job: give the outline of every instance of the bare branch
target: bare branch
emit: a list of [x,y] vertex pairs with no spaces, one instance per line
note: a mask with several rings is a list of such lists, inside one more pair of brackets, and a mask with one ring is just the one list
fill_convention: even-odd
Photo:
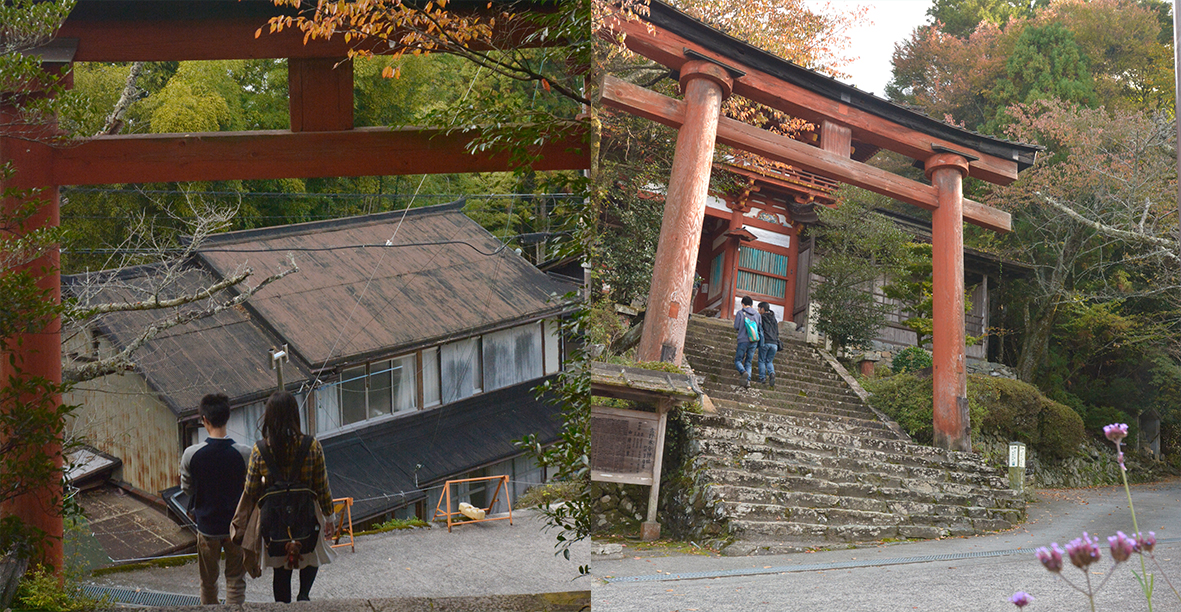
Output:
[[1149,244],[1162,249],[1161,254],[1172,259],[1181,261],[1181,257],[1175,249],[1177,243],[1173,241],[1145,234],[1119,229],[1085,217],[1072,208],[1047,195],[1040,192],[1034,192],[1052,206],[1078,222],[1108,236],[1140,242]]
[[137,86],[136,82],[141,73],[145,62],[134,62],[131,67],[122,93],[111,113],[108,117],[104,126],[95,136],[119,134],[125,123],[125,116],[128,109],[135,99],[140,90]]
[[253,269],[247,268],[219,282],[188,295],[170,299],[160,299],[158,295],[153,299],[134,302],[125,302],[109,303],[87,306],[72,314],[77,318],[86,318],[106,313],[152,310],[177,307],[208,298],[221,291],[239,284],[252,275]]
[[[137,338],[126,345],[123,350],[114,356],[86,363],[78,367],[64,367],[62,375],[65,382],[76,383],[94,379],[105,375],[129,371],[136,366],[130,357],[149,341],[168,329],[194,321],[212,316],[242,304],[266,286],[299,270],[293,255],[288,254],[288,263],[290,267],[264,279],[255,287],[249,288],[230,299],[205,309],[185,312],[179,312],[169,318],[163,319],[146,328]],[[238,282],[242,282],[250,273],[246,272]]]

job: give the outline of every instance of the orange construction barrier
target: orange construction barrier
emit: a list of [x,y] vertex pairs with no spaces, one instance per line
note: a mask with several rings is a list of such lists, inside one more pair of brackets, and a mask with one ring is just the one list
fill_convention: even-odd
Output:
[[[435,520],[445,515],[449,533],[453,524],[461,524],[502,520],[508,519],[512,525],[512,505],[508,490],[509,480],[508,475],[499,475],[446,481],[434,515]],[[451,512],[451,489],[453,484],[496,480],[498,483],[488,507],[479,509],[486,513],[495,506],[502,489],[509,508],[508,515],[491,518],[470,519],[465,517],[465,520],[453,520],[457,517],[463,516],[459,511]]]
[[[338,516],[336,533],[330,538],[334,542],[330,547],[335,548],[349,546],[355,553],[355,542],[351,512],[353,501],[352,497],[341,498],[333,499],[334,507],[334,514]],[[346,533],[349,539],[346,543],[341,543],[341,540]]]

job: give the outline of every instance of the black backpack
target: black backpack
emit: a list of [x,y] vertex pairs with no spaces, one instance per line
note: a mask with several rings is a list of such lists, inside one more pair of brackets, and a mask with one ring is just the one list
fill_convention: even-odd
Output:
[[258,503],[260,514],[260,530],[268,557],[288,556],[287,546],[289,542],[299,542],[299,552],[307,554],[313,551],[322,530],[316,515],[317,495],[303,482],[299,480],[300,471],[313,440],[312,436],[305,436],[297,450],[295,459],[284,475],[276,469],[278,465],[264,439],[258,443],[260,455],[273,482],[266,488]]

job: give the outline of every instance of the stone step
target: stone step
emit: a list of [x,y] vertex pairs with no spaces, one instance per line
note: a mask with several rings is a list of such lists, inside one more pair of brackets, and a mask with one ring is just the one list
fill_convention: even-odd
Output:
[[690,317],[685,346],[685,358],[717,409],[714,413],[690,416],[689,470],[701,487],[696,494],[724,524],[726,554],[770,554],[893,538],[934,538],[1008,529],[1025,515],[1024,497],[1008,489],[1002,474],[977,456],[918,445],[868,407],[831,365],[797,333],[781,328],[782,349],[775,358],[776,389],[756,383],[745,389],[733,363],[735,336],[731,321]]
[[[790,401],[800,399],[817,399],[830,401],[861,402],[859,397],[841,381],[792,378],[789,374],[776,372],[776,386],[772,388],[765,383],[758,381],[757,373],[751,376],[751,389],[757,389],[767,401]],[[737,371],[732,369],[721,373],[700,370],[694,367],[694,372],[705,389],[718,391],[736,388],[742,384],[744,379]]]
[[791,547],[799,546],[801,542],[838,543],[848,544],[877,541],[889,538],[912,539],[928,539],[967,536],[985,532],[1006,530],[1012,527],[1003,521],[992,519],[973,519],[965,517],[915,517],[914,523],[902,525],[821,524],[776,520],[772,521],[733,519],[729,523],[730,534],[740,539],[732,546],[738,548],[730,554],[775,554],[770,546],[765,553],[758,550],[760,542],[783,540]]
[[[1021,498],[994,498],[987,489],[977,489],[973,494],[956,494],[932,488],[922,491],[905,488],[849,483],[833,487],[815,487],[821,489],[828,488],[830,492],[800,489],[801,478],[774,478],[752,479],[754,487],[745,483],[748,475],[739,470],[719,470],[710,470],[710,476],[717,481],[711,492],[720,502],[749,503],[808,508],[841,508],[853,510],[904,514],[908,516],[922,514],[943,515],[960,512],[971,518],[982,518],[988,516],[1012,521],[1019,518],[1022,509],[1013,507]],[[776,486],[791,486],[787,490]]]
[[[772,360],[777,373],[781,371],[788,371],[810,373],[821,375],[828,375],[835,380],[836,375],[828,368],[828,364],[817,355],[813,354],[786,354],[780,350]],[[735,351],[733,347],[723,351],[722,349],[703,351],[690,347],[685,350],[685,357],[694,365],[695,369],[735,369]],[[752,359],[753,363],[757,366],[757,361]]]
[[928,505],[924,510],[910,514],[887,511],[860,510],[849,508],[810,508],[748,502],[728,502],[721,503],[722,509],[733,521],[787,522],[802,525],[847,525],[851,524],[886,527],[895,527],[916,525],[927,527],[949,526],[966,520],[974,525],[987,525],[987,531],[1009,530],[1014,524],[1005,518],[1003,512],[982,508]]
[[[814,439],[785,438],[707,428],[698,439],[691,443],[702,454],[739,460],[759,452],[761,459],[773,463],[778,460],[786,460],[782,452],[804,452],[819,458],[845,458],[871,463],[898,465],[918,469],[932,469],[931,476],[936,477],[941,471],[944,475],[938,481],[955,482],[972,482],[983,478],[982,484],[1006,490],[1005,481],[996,470],[978,461],[973,462],[965,461],[954,463],[916,453],[892,452],[856,446],[855,442],[873,441],[840,434],[817,432]],[[908,445],[916,449],[928,448],[915,445]]]
[[862,403],[847,401],[820,400],[807,397],[801,397],[788,400],[771,401],[765,398],[761,390],[756,388],[744,389],[738,387],[731,389],[711,389],[707,387],[705,391],[716,405],[726,405],[754,412],[764,412],[770,414],[778,413],[790,415],[797,413],[819,413],[865,420],[878,420],[878,416]]
[[[907,495],[914,493],[933,495],[937,493],[970,497],[993,493],[1001,479],[987,472],[949,470],[937,468],[868,461],[847,457],[822,456],[810,452],[795,450],[782,451],[755,445],[737,448],[732,445],[701,441],[699,447],[702,454],[695,458],[695,466],[711,470],[711,481],[723,482],[790,491],[807,490],[839,495],[880,495],[879,489],[905,489]],[[714,454],[716,450],[738,451],[740,455]],[[1006,493],[1003,497],[1020,498]],[[739,470],[734,475],[726,470]]]
[[840,416],[829,414],[820,415],[803,411],[794,412],[778,409],[774,411],[752,407],[744,408],[727,401],[715,401],[716,413],[703,415],[695,418],[699,425],[721,428],[725,428],[763,433],[778,433],[785,427],[794,427],[817,431],[837,431],[862,436],[895,437],[893,430],[879,421],[850,416]]

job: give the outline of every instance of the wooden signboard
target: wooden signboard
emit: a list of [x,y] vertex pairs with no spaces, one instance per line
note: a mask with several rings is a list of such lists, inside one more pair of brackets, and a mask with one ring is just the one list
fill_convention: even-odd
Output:
[[652,485],[659,465],[657,458],[660,451],[662,414],[597,406],[591,406],[591,479],[597,481],[646,485]]

